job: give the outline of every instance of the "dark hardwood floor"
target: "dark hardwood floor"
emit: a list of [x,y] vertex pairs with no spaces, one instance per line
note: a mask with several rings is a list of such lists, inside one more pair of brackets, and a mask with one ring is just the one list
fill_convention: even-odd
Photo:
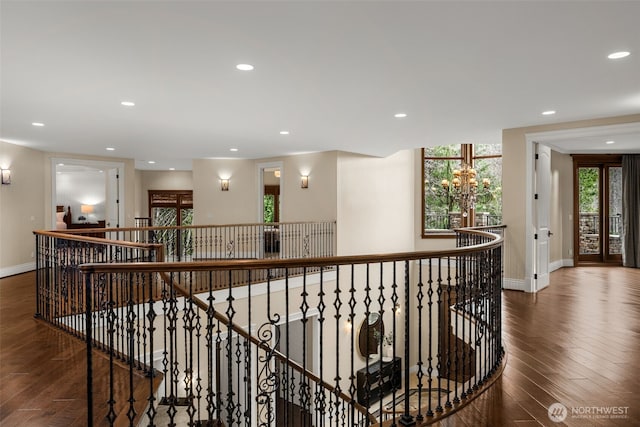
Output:
[[[43,321],[34,318],[35,304],[35,272],[0,279],[0,427],[79,427],[87,425],[86,373],[86,345],[78,339],[49,325]],[[94,350],[94,378],[95,402],[106,402],[108,398],[106,381],[109,365],[103,353]],[[95,412],[94,426],[105,425],[104,414]],[[142,377],[134,377],[135,391],[143,388],[146,382]],[[117,407],[118,424],[126,417],[125,408]],[[136,410],[144,411],[144,403],[142,399]],[[124,378],[127,371],[115,365],[116,370],[121,369]]]
[[[504,336],[508,353],[508,360],[503,374],[492,387],[458,412],[435,425],[444,427],[459,426],[640,426],[640,270],[617,267],[563,268],[551,274],[551,286],[536,294],[504,291]],[[0,279],[0,427],[53,426],[73,427],[86,425],[84,343],[33,318],[34,302],[34,273]],[[555,423],[549,418],[548,407],[557,402],[568,408],[565,422]],[[624,419],[593,412],[614,410]],[[572,411],[580,411],[580,419]]]
[[[620,267],[562,268],[551,274],[551,286],[534,295],[515,291],[503,291],[504,338],[507,346],[508,359],[503,374],[492,387],[462,410],[435,426],[451,426],[640,426],[640,270]],[[567,407],[567,416],[563,422],[554,422],[549,418],[548,407],[557,402]],[[602,414],[587,415],[586,411],[617,411],[627,418],[616,418]]]

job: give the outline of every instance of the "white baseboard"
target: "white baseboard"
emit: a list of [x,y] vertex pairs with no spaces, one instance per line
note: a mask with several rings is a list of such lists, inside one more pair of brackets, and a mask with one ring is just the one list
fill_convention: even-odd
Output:
[[562,260],[557,260],[550,263],[549,266],[549,272],[552,272],[559,269],[563,267],[573,267],[574,265],[573,259],[560,259]]
[[526,287],[525,285],[525,281],[526,280],[520,279],[503,278],[503,289],[525,291]]
[[0,278],[6,277],[31,271],[36,269],[36,264],[33,262],[27,263],[8,267],[0,268]]

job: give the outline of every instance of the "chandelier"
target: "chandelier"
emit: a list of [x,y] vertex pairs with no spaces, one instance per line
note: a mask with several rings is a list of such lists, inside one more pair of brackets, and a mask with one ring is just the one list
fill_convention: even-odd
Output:
[[490,185],[490,181],[487,177],[482,179],[482,187],[478,189],[478,182],[477,171],[466,163],[462,163],[461,169],[454,169],[452,180],[443,179],[441,183],[442,189],[447,199],[458,204],[463,217],[467,217],[470,210],[474,209],[478,199],[484,198],[491,195],[489,189]]

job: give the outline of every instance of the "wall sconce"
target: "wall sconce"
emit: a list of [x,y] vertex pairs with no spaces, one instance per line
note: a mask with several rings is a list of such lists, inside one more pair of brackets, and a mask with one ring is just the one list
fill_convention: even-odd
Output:
[[229,179],[221,179],[221,191],[229,191]]
[[308,182],[309,178],[308,175],[302,175],[301,178],[301,188],[306,189],[308,188]]
[[3,185],[7,185],[11,184],[11,170],[9,169],[1,169],[1,182]]

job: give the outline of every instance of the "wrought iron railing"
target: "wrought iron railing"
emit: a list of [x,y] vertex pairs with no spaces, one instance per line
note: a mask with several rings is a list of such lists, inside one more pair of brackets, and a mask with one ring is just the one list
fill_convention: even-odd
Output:
[[[367,256],[282,259],[201,261],[188,263],[126,262],[131,253],[114,263],[96,257],[80,268],[85,280],[77,280],[77,269],[60,270],[56,277],[39,271],[38,287],[44,306],[56,305],[60,299],[70,309],[53,311],[42,317],[86,340],[90,347],[105,352],[109,360],[109,400],[92,402],[94,379],[92,351],[88,351],[88,424],[131,425],[367,426],[387,421],[388,425],[411,425],[434,421],[471,400],[495,376],[503,356],[501,329],[502,238],[484,231],[458,230],[458,248],[452,250]],[[66,259],[65,249],[56,233],[37,233],[37,243],[51,260]],[[135,374],[146,375],[146,395],[134,387],[117,387],[132,380]],[[154,261],[162,260],[162,246],[135,247]],[[74,274],[64,293],[58,284],[64,274]],[[115,366],[124,366],[130,373],[119,378]],[[100,239],[77,238],[73,240],[89,245]],[[112,242],[103,244],[128,247],[129,243]],[[281,279],[275,279],[274,271],[281,271]]]
[[64,230],[64,234],[83,235],[100,233],[107,240],[119,240],[138,243],[158,243],[163,245],[166,259],[172,261],[196,261],[242,259],[282,258],[286,259],[295,258],[325,257],[335,255],[335,221],[321,221],[319,222],[297,222],[188,226],[118,228],[94,230]]
[[[460,227],[461,225],[461,215],[459,212],[447,213],[435,213],[431,212],[429,213],[425,213],[425,225],[424,223],[425,230],[447,230]],[[475,221],[474,221],[477,226],[499,226],[502,222],[502,215],[492,214],[481,212],[475,212]]]

